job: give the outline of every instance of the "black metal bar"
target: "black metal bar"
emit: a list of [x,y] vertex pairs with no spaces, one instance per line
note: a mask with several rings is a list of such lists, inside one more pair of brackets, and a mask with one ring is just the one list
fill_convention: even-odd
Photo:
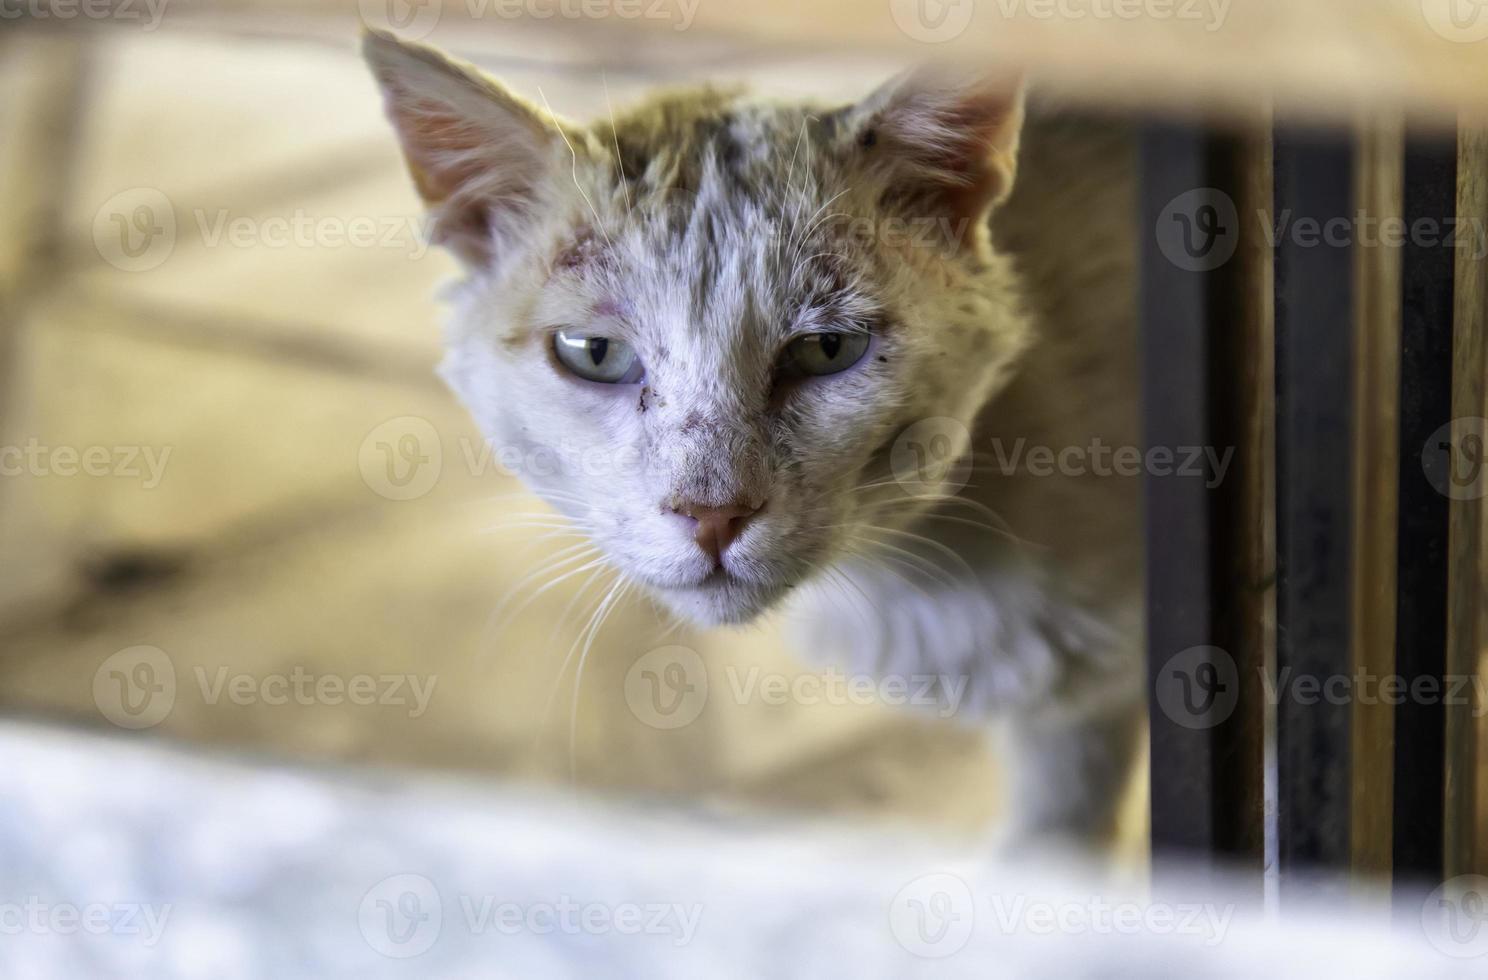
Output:
[[1338,695],[1353,676],[1350,630],[1351,604],[1353,263],[1354,152],[1348,134],[1278,127],[1274,142],[1275,207],[1279,234],[1275,250],[1277,614],[1277,821],[1279,868],[1284,895],[1312,889],[1318,873],[1345,870],[1350,862],[1351,762],[1351,697]]
[[[1145,493],[1148,664],[1150,697],[1152,846],[1155,857],[1213,858],[1260,867],[1262,803],[1261,702],[1242,669],[1251,654],[1230,644],[1242,593],[1235,583],[1234,510],[1240,475],[1231,470],[1224,480],[1148,474]],[[1226,451],[1240,428],[1233,379],[1240,271],[1234,257],[1242,228],[1234,192],[1239,142],[1196,126],[1155,125],[1145,132],[1141,160],[1142,283],[1144,439],[1150,451],[1202,447]]]
[[1452,418],[1455,242],[1457,151],[1455,138],[1408,134],[1404,162],[1404,216],[1407,235],[1402,251],[1402,338],[1400,388],[1400,445],[1396,665],[1407,696],[1395,709],[1393,825],[1393,864],[1395,881],[1415,893],[1417,886],[1433,887],[1442,878],[1444,853],[1447,636],[1449,497],[1429,477],[1422,464],[1423,450],[1438,459],[1440,447],[1428,445],[1429,440],[1446,441],[1442,431]]

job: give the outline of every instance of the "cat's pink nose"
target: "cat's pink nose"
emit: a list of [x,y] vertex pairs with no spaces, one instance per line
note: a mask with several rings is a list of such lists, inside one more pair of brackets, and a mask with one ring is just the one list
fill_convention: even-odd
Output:
[[716,565],[721,563],[722,554],[741,533],[749,520],[762,509],[763,505],[751,505],[741,501],[718,507],[698,505],[684,502],[672,507],[673,512],[692,519],[695,523],[695,539],[704,552],[711,557]]

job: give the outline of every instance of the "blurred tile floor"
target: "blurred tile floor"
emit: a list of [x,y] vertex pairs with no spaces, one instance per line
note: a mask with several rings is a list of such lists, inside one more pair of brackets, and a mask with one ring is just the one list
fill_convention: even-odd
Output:
[[[588,655],[569,752],[573,673],[560,670],[600,592],[578,576],[542,594],[511,622],[493,623],[493,611],[516,584],[569,541],[491,527],[542,507],[480,454],[478,436],[431,372],[438,355],[437,287],[453,267],[411,231],[419,210],[354,47],[355,18],[329,14],[303,30],[251,14],[201,20],[183,3],[152,32],[116,25],[8,29],[0,44],[0,179],[12,204],[0,218],[0,447],[35,448],[44,464],[0,479],[0,711],[295,760],[453,769],[631,793],[851,814],[974,834],[995,810],[995,767],[980,732],[874,705],[775,703],[734,693],[748,673],[801,675],[774,625],[737,633],[672,632],[643,601],[617,606]],[[557,111],[588,116],[660,82],[728,71],[774,91],[857,92],[889,69],[764,58],[703,42],[633,63],[557,35],[491,32],[431,38],[471,55],[525,93],[541,89]],[[706,668],[709,694],[692,723],[668,728],[636,701],[637,659],[668,644],[695,649]],[[345,685],[360,675],[411,676],[434,687],[422,714],[408,703],[358,705],[334,694],[270,705],[265,679],[309,677]],[[136,732],[113,725],[124,689],[143,666],[175,677],[168,715]],[[96,446],[109,454],[109,475],[66,474]],[[241,676],[256,691],[236,704],[225,686]],[[356,228],[376,228],[375,240],[347,242]],[[146,454],[164,464],[157,483],[146,469]]]

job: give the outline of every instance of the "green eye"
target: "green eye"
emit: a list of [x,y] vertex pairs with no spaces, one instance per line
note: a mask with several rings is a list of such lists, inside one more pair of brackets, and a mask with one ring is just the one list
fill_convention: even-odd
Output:
[[554,336],[554,352],[557,359],[567,370],[584,379],[602,384],[634,384],[642,379],[644,370],[633,348],[625,342],[617,339],[560,330]]
[[843,371],[860,361],[869,346],[870,338],[867,333],[823,333],[806,334],[791,342],[785,351],[785,367],[801,375],[818,376],[832,375]]

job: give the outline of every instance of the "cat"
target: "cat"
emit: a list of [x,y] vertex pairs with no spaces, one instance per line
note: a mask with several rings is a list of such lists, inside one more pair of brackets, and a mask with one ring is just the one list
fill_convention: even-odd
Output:
[[767,102],[714,86],[667,92],[588,126],[565,120],[435,49],[371,30],[363,48],[438,240],[462,263],[440,373],[504,457],[548,459],[521,472],[530,487],[587,532],[619,573],[681,619],[703,626],[746,623],[781,605],[793,609],[806,653],[881,676],[942,675],[966,682],[957,717],[1006,729],[1012,834],[1109,841],[1140,744],[1143,720],[1140,479],[1100,464],[1100,448],[1138,447],[1133,148],[1125,127],[1040,105],[1017,78],[914,69],[845,107]]

